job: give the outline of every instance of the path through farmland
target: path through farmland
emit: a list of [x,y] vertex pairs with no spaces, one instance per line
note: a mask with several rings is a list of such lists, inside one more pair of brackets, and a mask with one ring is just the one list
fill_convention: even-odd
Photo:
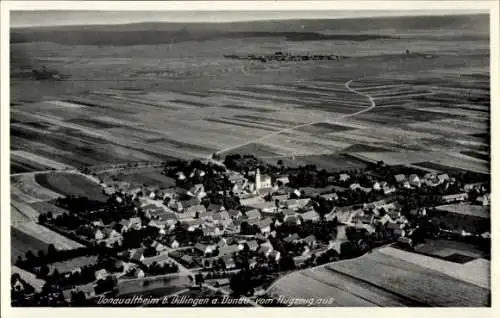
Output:
[[350,84],[354,81],[349,79],[344,85],[347,90],[351,92],[368,98],[371,104],[370,106],[357,112],[349,114],[344,115],[336,118],[332,120],[328,120],[314,121],[302,124],[276,131],[252,140],[236,145],[228,147],[217,152],[219,154],[235,149],[260,141],[264,140],[270,137],[294,130],[299,128],[308,126],[320,123],[334,123],[342,119],[353,117],[371,110],[377,106],[373,98],[369,95],[358,91],[350,87]]

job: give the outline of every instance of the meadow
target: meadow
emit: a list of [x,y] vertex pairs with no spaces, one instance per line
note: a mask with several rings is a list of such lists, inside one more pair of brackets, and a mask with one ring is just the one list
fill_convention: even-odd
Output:
[[39,174],[35,175],[35,179],[41,186],[51,190],[64,196],[79,196],[88,198],[96,201],[105,202],[108,198],[102,193],[102,189],[98,184],[91,181],[82,175],[66,173],[47,173],[43,174]]
[[474,275],[483,274],[487,277],[488,269],[483,266],[481,262],[477,265],[458,264],[396,249],[391,247],[386,247],[355,259],[336,262],[298,272],[285,276],[273,284],[269,294],[275,297],[283,296],[294,297],[334,297],[336,301],[333,306],[386,306],[450,307],[487,306],[489,299],[489,287],[480,279],[472,279]]
[[[264,26],[248,23],[232,25],[238,32],[222,32],[223,25],[189,25],[170,42],[155,38],[152,25],[122,26],[133,34],[142,34],[146,37],[113,38],[121,45],[97,44],[85,35],[90,31],[82,29],[78,45],[70,45],[63,29],[54,28],[33,33],[25,29],[16,29],[11,45],[13,68],[11,76],[11,128],[12,170],[16,172],[97,166],[105,164],[207,157],[216,151],[223,155],[240,152],[253,154],[263,158],[284,157],[294,166],[309,163],[327,167],[323,156],[344,153],[354,154],[362,161],[384,161],[395,164],[410,164],[427,161],[485,173],[489,172],[488,158],[479,152],[489,151],[489,140],[476,136],[489,131],[489,66],[487,29],[480,23],[482,16],[462,16],[453,22],[445,17],[438,18],[440,29],[429,29],[409,18],[400,23],[410,23],[401,36],[385,28],[387,20],[367,20],[365,25],[374,25],[369,30],[390,37],[338,37],[334,27],[339,21],[310,22],[309,31],[328,35],[328,37],[292,36],[289,28],[273,24],[274,32],[268,32]],[[295,63],[262,63],[254,61],[224,59],[223,54],[270,54],[275,51],[345,55],[350,58],[337,61],[310,61]],[[67,76],[65,81],[34,81],[25,73],[42,64]],[[117,26],[99,27],[102,40],[118,34]],[[161,29],[167,39],[178,26],[163,24]],[[454,31],[461,30],[461,23],[473,27],[461,38]],[[335,158],[336,166],[351,166],[346,159]],[[383,150],[363,153],[362,147],[375,147]],[[345,26],[357,30],[361,27],[344,20]]]

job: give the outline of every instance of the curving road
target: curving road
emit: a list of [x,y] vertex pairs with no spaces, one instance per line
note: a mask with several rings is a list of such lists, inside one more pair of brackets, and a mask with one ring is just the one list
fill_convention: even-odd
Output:
[[296,129],[307,126],[320,123],[333,123],[339,120],[351,117],[353,117],[371,110],[377,106],[373,98],[369,95],[358,91],[350,87],[350,84],[354,81],[349,79],[344,85],[346,89],[353,93],[363,96],[369,99],[371,104],[370,106],[359,111],[354,113],[343,115],[332,120],[328,120],[314,121],[302,124],[276,131],[252,140],[236,145],[228,147],[217,152],[218,154],[222,153],[245,146],[268,138],[283,133],[295,130]]

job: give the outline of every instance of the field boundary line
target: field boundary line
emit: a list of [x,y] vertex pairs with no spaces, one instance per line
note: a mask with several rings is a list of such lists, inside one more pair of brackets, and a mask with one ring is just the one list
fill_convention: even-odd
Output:
[[279,134],[295,130],[296,129],[320,123],[330,123],[337,122],[338,120],[355,116],[371,110],[377,106],[374,100],[370,95],[360,92],[357,90],[350,87],[350,85],[353,81],[352,79],[344,83],[344,87],[349,91],[358,95],[368,98],[371,104],[370,106],[354,113],[343,115],[332,120],[327,120],[315,121],[302,124],[280,130],[271,133],[243,143],[225,148],[216,152],[219,154],[235,149],[257,142]]

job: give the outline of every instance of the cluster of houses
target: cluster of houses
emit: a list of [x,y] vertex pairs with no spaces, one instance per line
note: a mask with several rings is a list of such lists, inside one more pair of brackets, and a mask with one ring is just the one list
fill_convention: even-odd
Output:
[[252,54],[245,56],[240,56],[233,54],[224,55],[225,58],[236,59],[242,59],[253,60],[263,62],[275,61],[282,62],[318,60],[340,60],[344,58],[343,56],[331,54],[326,55],[316,54],[306,54],[301,55],[289,53],[285,53],[278,51],[272,54],[266,55],[256,55]]
[[396,183],[405,188],[421,187],[423,185],[430,187],[435,187],[444,183],[447,182],[453,183],[456,180],[454,178],[450,178],[448,174],[444,173],[442,174],[428,173],[421,177],[416,174],[404,175],[406,174],[399,174],[394,176]]
[[123,234],[128,231],[141,229],[143,225],[142,220],[138,217],[132,217],[127,219],[123,219],[119,222],[115,222],[105,225],[100,221],[95,221],[90,224],[85,224],[79,227],[76,232],[88,240],[99,244],[104,243],[108,247],[116,246],[116,244],[121,245],[123,240]]
[[[256,169],[245,174],[234,171],[224,172],[231,184],[230,192],[239,198],[241,209],[226,209],[222,204],[206,203],[203,199],[209,195],[201,182],[187,188],[173,187],[164,190],[157,187],[142,187],[125,191],[137,201],[145,217],[135,216],[105,225],[98,221],[80,226],[77,232],[91,241],[111,247],[122,244],[124,233],[146,227],[157,229],[157,235],[152,242],[120,254],[124,268],[122,276],[141,278],[147,276],[149,267],[167,268],[173,264],[173,259],[189,268],[222,268],[235,271],[237,255],[243,251],[250,252],[249,267],[253,268],[265,264],[265,259],[277,262],[283,257],[273,244],[282,225],[300,225],[304,222],[321,220],[314,207],[314,202],[311,197],[318,197],[336,203],[340,196],[334,191],[321,192],[314,188],[308,192],[303,189],[288,188],[289,176],[268,176]],[[296,233],[290,233],[284,238],[280,235],[284,244],[299,246],[292,254],[296,266],[303,266],[313,255],[317,256],[329,250],[334,250],[340,255],[347,240],[346,230],[352,228],[374,234],[381,228],[390,233],[400,242],[411,245],[412,229],[397,203],[389,200],[379,200],[354,207],[334,207],[324,217],[327,222],[336,219],[339,223],[336,238],[327,243],[319,242],[313,234],[302,238]],[[342,189],[358,190],[368,193],[372,191],[389,196],[401,189],[415,189],[423,186],[434,187],[443,184],[452,184],[456,181],[445,174],[428,173],[424,176],[399,174],[394,176],[394,182],[372,180],[369,185],[359,183],[349,173],[341,173],[329,180],[342,185]],[[468,201],[468,193],[475,188],[480,194],[475,201],[484,208],[490,205],[490,197],[481,184],[469,184],[464,186],[462,193],[441,196],[443,203],[449,204]],[[183,246],[172,233],[177,227],[181,227],[188,232],[201,231],[204,237],[195,245]],[[199,180],[206,175],[205,171],[196,169],[189,175],[179,172],[174,173],[178,181]],[[89,297],[95,294],[92,283],[64,291],[65,297],[79,290]],[[119,203],[125,193],[102,183],[103,188],[115,197]],[[96,281],[110,275],[104,270],[96,271]],[[411,214],[426,215],[426,209],[415,209]],[[477,213],[476,218],[483,217]]]

